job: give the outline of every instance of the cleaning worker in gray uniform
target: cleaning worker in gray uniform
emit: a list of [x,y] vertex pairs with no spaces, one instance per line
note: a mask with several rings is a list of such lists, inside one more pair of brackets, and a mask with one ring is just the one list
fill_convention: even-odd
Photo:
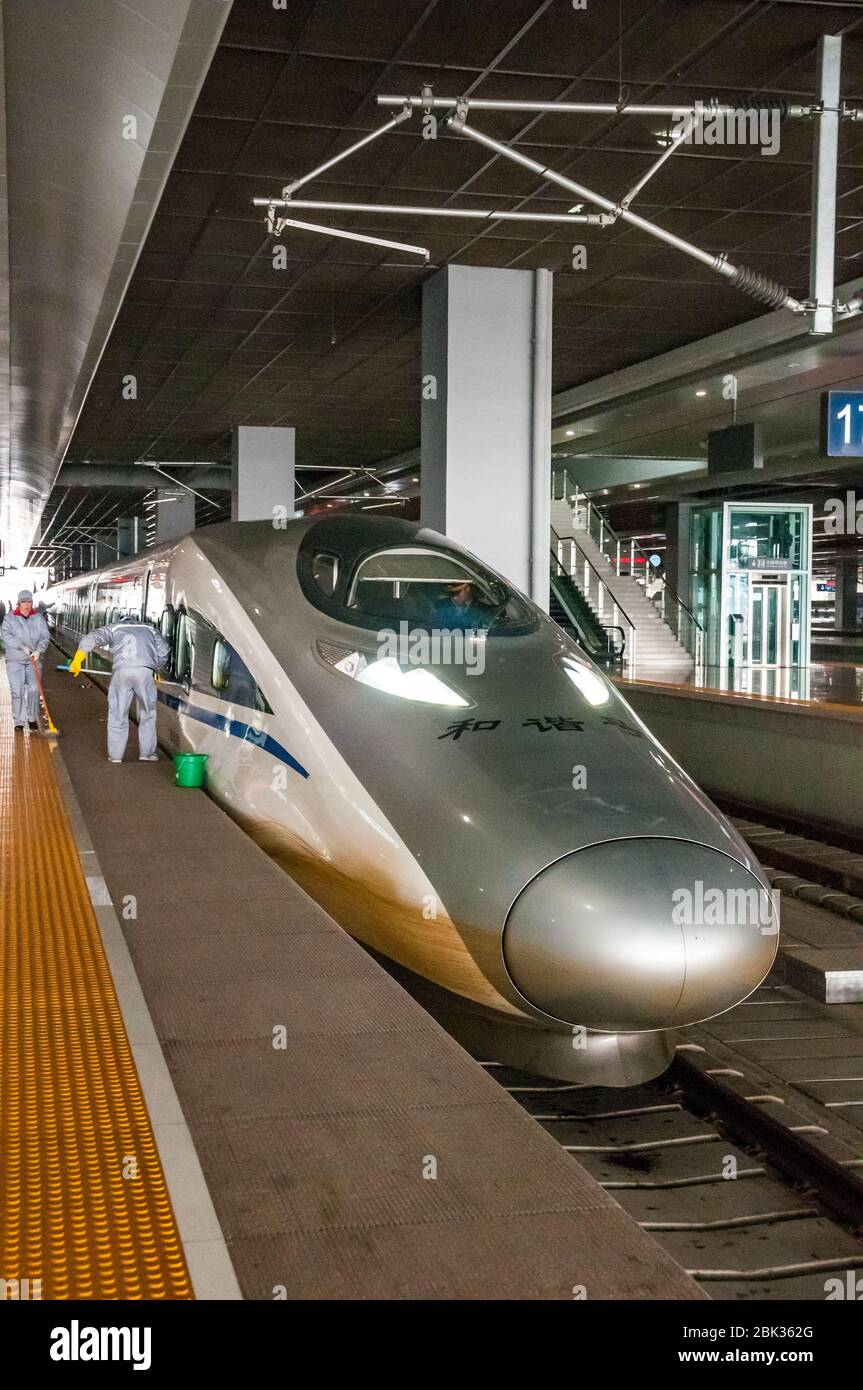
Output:
[[128,615],[120,621],[94,630],[84,637],[69,667],[72,676],[78,676],[87,654],[97,647],[109,647],[113,658],[108,697],[107,745],[109,763],[122,763],[129,732],[129,713],[133,696],[137,702],[140,761],[157,761],[157,698],[155,672],[165,663],[170,651],[169,644],[151,625]]
[[37,731],[38,689],[33,657],[41,668],[41,659],[51,640],[44,616],[33,609],[33,596],[30,590],[22,590],[18,596],[17,606],[4,617],[0,631],[5,650],[15,730],[22,731],[26,722],[32,731]]

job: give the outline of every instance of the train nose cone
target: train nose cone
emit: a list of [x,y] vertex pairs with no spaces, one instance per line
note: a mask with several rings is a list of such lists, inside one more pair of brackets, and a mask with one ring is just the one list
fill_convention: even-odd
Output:
[[718,1014],[748,995],[768,973],[777,949],[778,936],[765,886],[741,864],[719,851],[685,841],[648,837],[607,842],[577,851],[543,870],[519,896],[507,917],[502,948],[509,975],[522,995],[538,1009],[566,1022],[603,1031],[638,1031],[680,1026]]

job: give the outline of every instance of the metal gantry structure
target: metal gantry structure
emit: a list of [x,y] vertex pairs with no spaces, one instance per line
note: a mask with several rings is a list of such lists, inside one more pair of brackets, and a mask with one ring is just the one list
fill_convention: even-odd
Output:
[[[82,497],[62,516],[63,510],[77,488],[90,486],[80,476],[86,469],[73,471],[72,480],[63,490],[52,513],[30,550],[30,564],[54,570],[57,580],[122,558],[117,520],[110,520],[118,509],[113,499]],[[205,517],[207,523],[228,518],[231,466],[205,460],[164,460],[140,459],[129,465],[108,467],[107,487],[145,492],[140,504],[144,511],[146,549],[155,544],[155,507],[170,504],[174,497],[158,498],[161,479],[167,491],[188,492],[210,510]],[[399,456],[375,468],[311,463],[295,465],[296,474],[309,473],[315,476],[315,486],[307,486],[298,479],[297,507],[320,500],[328,502],[355,501],[362,496],[378,499],[369,506],[400,506],[404,499],[385,495],[388,489],[399,489],[403,484],[402,475],[417,465]],[[200,485],[211,493],[224,492],[227,500],[217,500],[177,475],[175,470],[205,469]],[[368,494],[329,491],[346,485],[349,489],[365,485],[369,490]],[[154,483],[143,473],[139,484],[134,474],[141,469],[148,469]],[[339,475],[323,482],[317,481],[322,473]],[[384,488],[380,496],[370,490]]]
[[[528,221],[566,225],[583,224],[606,228],[621,220],[707,267],[744,293],[773,309],[811,316],[812,334],[830,334],[835,319],[861,312],[863,298],[840,304],[835,297],[835,232],[839,123],[863,120],[863,108],[851,108],[840,96],[842,37],[827,35],[818,40],[818,100],[795,104],[772,96],[748,96],[735,103],[654,104],[551,101],[528,101],[436,96],[428,84],[419,95],[378,95],[378,106],[399,109],[387,122],[282,189],[281,198],[253,198],[253,205],[265,207],[268,231],[276,237],[292,227],[406,251],[429,259],[428,249],[317,224],[299,222],[290,215],[296,208],[322,211],[450,218],[491,222]],[[773,111],[780,120],[806,119],[815,125],[811,255],[809,297],[801,300],[772,278],[731,260],[725,252],[713,254],[633,211],[631,203],[666,163],[707,119],[738,117]],[[369,203],[295,198],[296,191],[408,120],[417,109],[431,117],[437,110],[446,112],[444,123],[448,130],[524,167],[580,199],[580,204],[566,213],[434,207],[425,205]],[[481,131],[469,117],[482,111],[673,118],[681,124],[665,150],[625,194],[614,200]],[[598,212],[581,212],[584,203],[592,204]]]

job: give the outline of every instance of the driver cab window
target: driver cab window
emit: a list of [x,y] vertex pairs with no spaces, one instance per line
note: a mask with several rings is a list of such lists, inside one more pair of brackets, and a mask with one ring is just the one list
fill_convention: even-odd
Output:
[[423,548],[402,547],[368,556],[358,567],[347,606],[373,620],[404,621],[442,628],[485,628],[523,619],[523,604],[494,576],[481,574],[457,557]]

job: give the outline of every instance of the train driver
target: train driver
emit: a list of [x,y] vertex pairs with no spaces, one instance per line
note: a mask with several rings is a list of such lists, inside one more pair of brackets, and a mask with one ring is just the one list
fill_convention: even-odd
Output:
[[121,620],[94,630],[84,637],[69,667],[71,674],[77,678],[87,654],[97,647],[109,648],[113,659],[108,698],[107,742],[108,760],[112,763],[122,763],[129,732],[129,714],[133,697],[137,702],[139,761],[158,761],[157,746],[157,697],[155,673],[166,661],[170,651],[169,643],[148,623],[139,621],[136,616],[128,615]]
[[37,731],[38,689],[33,657],[41,669],[41,660],[50,640],[48,627],[43,615],[34,610],[32,591],[20,590],[16,607],[4,617],[0,634],[5,648],[7,671],[11,695],[13,720],[16,731],[22,731],[25,723],[29,723],[30,730]]
[[434,604],[434,619],[441,627],[451,629],[473,629],[490,626],[495,610],[479,601],[475,584],[469,580],[446,583],[442,596]]

